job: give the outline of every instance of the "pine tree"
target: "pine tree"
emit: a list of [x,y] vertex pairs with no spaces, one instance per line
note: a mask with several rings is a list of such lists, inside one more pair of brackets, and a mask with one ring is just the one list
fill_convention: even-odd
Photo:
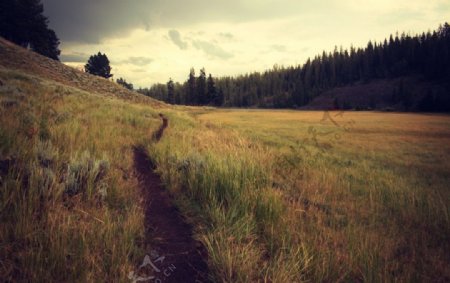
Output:
[[60,42],[53,30],[48,28],[48,20],[43,14],[44,9],[41,0],[2,0],[0,3],[0,35],[13,42],[24,47],[29,47],[34,51],[57,61],[61,51],[58,48]]
[[39,35],[34,39],[32,41],[30,45],[31,45],[32,50],[54,60],[59,60],[60,51],[58,47],[60,43],[54,31],[50,29],[46,29]]
[[16,16],[15,16],[17,8],[16,7],[16,1],[12,0],[2,0],[0,3],[0,36],[4,37],[5,39],[9,40],[18,44],[17,40],[15,39],[16,35],[20,33],[18,30]]
[[187,92],[186,99],[186,104],[190,105],[194,105],[197,104],[197,98],[195,94],[196,92],[196,83],[195,72],[194,68],[191,68],[188,79],[186,89],[187,87],[186,94]]
[[175,88],[173,80],[170,77],[170,79],[167,83],[167,99],[169,103],[174,104],[175,102]]
[[206,104],[210,104],[212,103],[216,105],[217,99],[217,92],[214,80],[211,74],[209,74],[207,81],[207,89],[206,100]]
[[91,74],[99,76],[106,78],[108,78],[112,77],[110,63],[108,57],[104,54],[103,54],[99,52],[97,53],[99,54],[90,56],[89,60],[85,66],[85,71]]
[[199,77],[198,77],[196,82],[197,92],[197,102],[199,105],[203,105],[207,104],[206,97],[206,73],[204,68],[203,67],[200,71]]
[[214,105],[217,106],[222,106],[224,103],[224,93],[222,89],[223,88],[219,88],[217,91],[217,93],[214,99]]

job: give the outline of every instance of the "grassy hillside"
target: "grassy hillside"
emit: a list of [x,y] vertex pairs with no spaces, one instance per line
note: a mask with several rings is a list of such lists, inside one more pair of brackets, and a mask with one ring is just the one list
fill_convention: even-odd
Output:
[[143,216],[139,192],[136,188],[136,179],[133,175],[132,147],[147,139],[159,123],[158,113],[150,107],[94,94],[44,79],[0,68],[0,78],[2,85],[0,89],[0,184],[2,189],[0,194],[1,224],[0,233],[1,277],[7,280],[40,282],[87,281],[112,281],[125,278],[136,262],[142,259]]
[[74,87],[87,92],[100,94],[104,96],[123,98],[128,101],[133,101],[145,104],[149,104],[155,107],[163,107],[164,104],[157,100],[134,93],[119,85],[111,82],[106,79],[100,77],[94,76],[65,65],[59,62],[20,47],[0,37],[0,65],[9,70],[14,70],[36,76],[45,79],[57,82],[63,85]]

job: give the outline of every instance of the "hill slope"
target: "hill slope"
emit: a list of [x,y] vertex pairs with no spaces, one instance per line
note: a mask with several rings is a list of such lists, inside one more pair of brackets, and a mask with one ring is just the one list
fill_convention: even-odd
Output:
[[147,103],[156,106],[163,106],[164,104],[156,100],[128,90],[117,84],[103,78],[85,73],[36,53],[18,46],[0,37],[0,65],[6,69],[19,71],[36,76],[54,81],[69,86],[77,88],[84,91],[96,93],[108,96],[113,96],[142,103]]

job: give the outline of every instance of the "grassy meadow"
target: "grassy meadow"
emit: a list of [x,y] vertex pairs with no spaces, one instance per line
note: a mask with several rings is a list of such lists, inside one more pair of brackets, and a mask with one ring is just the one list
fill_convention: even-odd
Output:
[[[450,116],[438,115],[365,112],[314,112],[270,110],[228,110],[208,108],[155,106],[87,92],[21,73],[0,69],[0,175],[0,279],[23,282],[130,282],[127,276],[141,261],[148,248],[144,244],[144,215],[142,201],[133,167],[133,146],[144,145],[157,167],[157,171],[182,212],[195,229],[195,235],[207,248],[211,280],[217,282],[377,282],[450,281],[449,237],[450,233]],[[159,112],[169,117],[169,126],[160,142],[154,144],[149,137],[160,126]]]
[[263,281],[274,282],[297,282],[301,281],[324,282],[437,281],[450,279],[448,254],[450,229],[449,217],[450,149],[450,117],[445,115],[407,114],[367,112],[314,112],[255,110],[222,110],[191,108],[180,108],[184,113],[171,113],[172,126],[160,144],[150,146],[150,150],[168,187],[180,198],[180,206],[189,204],[185,211],[194,216],[202,240],[208,248],[216,281],[235,282]]

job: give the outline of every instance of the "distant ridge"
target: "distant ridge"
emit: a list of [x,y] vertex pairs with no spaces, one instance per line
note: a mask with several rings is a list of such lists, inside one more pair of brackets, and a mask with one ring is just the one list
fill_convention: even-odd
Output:
[[6,69],[15,70],[58,82],[59,83],[80,89],[89,92],[100,94],[106,96],[120,98],[137,102],[151,104],[156,107],[167,106],[164,103],[157,100],[129,90],[115,83],[101,77],[95,76],[78,70],[19,46],[0,37],[0,65]]

